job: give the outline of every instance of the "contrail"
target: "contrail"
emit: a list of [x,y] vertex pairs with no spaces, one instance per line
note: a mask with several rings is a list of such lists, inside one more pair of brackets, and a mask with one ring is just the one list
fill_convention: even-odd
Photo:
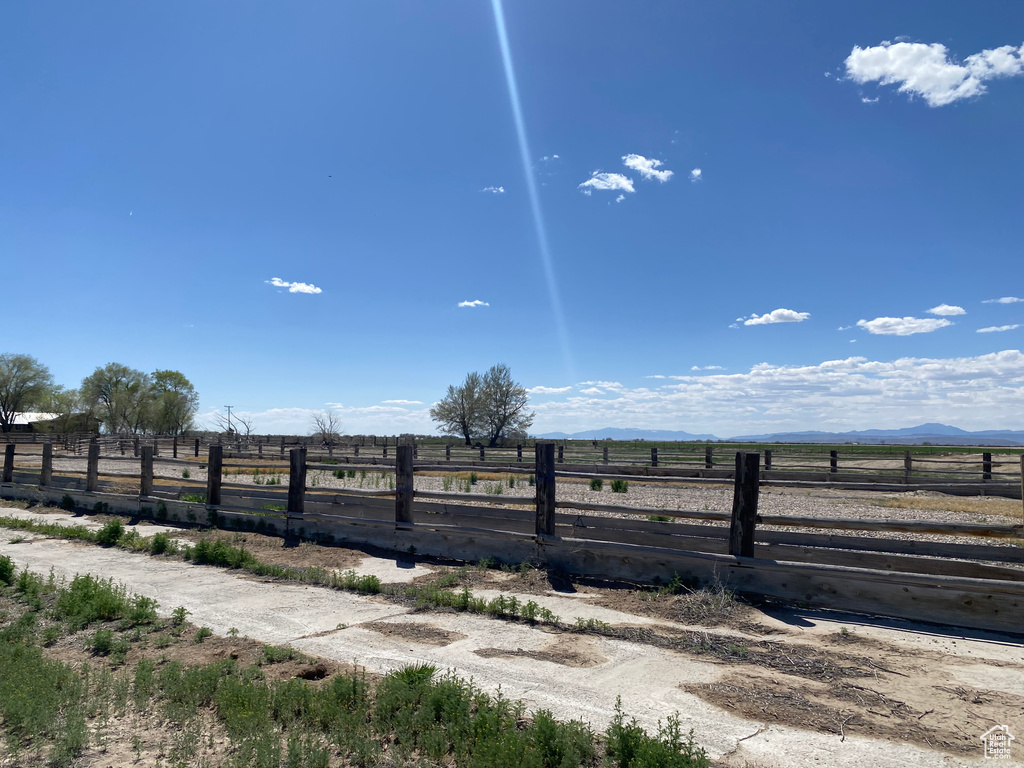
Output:
[[501,0],[492,0],[492,5],[509,95],[517,133],[519,147],[538,241],[553,314],[562,349],[563,359],[567,374],[575,380],[574,367],[571,357],[569,339],[565,324],[558,287],[548,243],[547,235],[536,186],[528,143],[510,50]]

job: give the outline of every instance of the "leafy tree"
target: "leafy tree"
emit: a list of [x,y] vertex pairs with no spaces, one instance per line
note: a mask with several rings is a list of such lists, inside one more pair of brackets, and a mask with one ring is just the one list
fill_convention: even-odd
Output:
[[47,404],[53,385],[53,378],[48,368],[33,357],[22,354],[5,353],[0,355],[0,428],[5,434],[12,430],[14,416],[29,409]]
[[477,372],[469,373],[461,386],[450,385],[445,397],[430,409],[431,418],[438,423],[442,429],[451,434],[462,434],[468,446],[474,436],[486,437],[493,448],[503,439],[513,434],[525,434],[534,419],[534,413],[526,411],[529,396],[524,387],[512,379],[509,367],[504,364],[496,364],[482,376]]
[[170,370],[157,370],[152,375],[151,395],[153,400],[152,407],[152,428],[158,433],[176,435],[181,434],[192,428],[199,403],[199,397],[190,381],[181,372]]
[[65,440],[77,429],[81,428],[81,418],[84,413],[86,423],[92,420],[88,417],[90,410],[82,398],[80,390],[76,389],[67,389],[61,386],[56,386],[52,392],[47,409],[53,417],[53,426],[57,433]]
[[525,433],[532,424],[535,414],[526,410],[528,403],[528,394],[525,388],[512,379],[509,367],[504,364],[497,364],[487,371],[483,379],[483,411],[488,430],[489,446],[494,447],[498,442],[511,433]]
[[445,397],[430,409],[431,419],[439,423],[442,430],[449,434],[460,434],[464,437],[466,445],[472,445],[472,436],[480,434],[483,421],[482,405],[483,383],[479,372],[468,373],[464,382],[460,386],[450,385]]
[[82,381],[81,392],[86,403],[98,409],[101,422],[108,433],[137,433],[146,431],[152,416],[152,379],[148,374],[118,363],[109,363],[104,367],[100,367]]

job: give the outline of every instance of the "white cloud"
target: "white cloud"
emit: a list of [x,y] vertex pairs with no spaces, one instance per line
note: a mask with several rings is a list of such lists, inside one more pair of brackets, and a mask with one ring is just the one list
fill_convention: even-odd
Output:
[[991,304],[992,303],[1004,304],[1024,303],[1024,298],[1014,297],[1010,296],[1000,298],[985,300],[981,303]]
[[905,317],[901,318],[887,317],[880,317],[869,321],[861,319],[857,322],[857,326],[863,328],[872,334],[881,335],[893,335],[904,336],[932,332],[944,327],[952,325],[951,321],[941,318],[923,318]]
[[621,174],[615,173],[605,173],[594,171],[590,179],[577,186],[586,194],[589,195],[595,190],[600,191],[611,191],[618,190],[631,193],[635,192],[632,180]]
[[669,180],[675,174],[670,170],[656,170],[665,164],[657,159],[649,159],[637,154],[629,154],[622,157],[623,162],[625,166],[640,173],[643,178],[648,180],[652,179],[656,179],[663,183]]
[[601,395],[605,394],[604,391],[596,387],[592,387],[581,390],[581,394],[588,395]]
[[620,194],[616,199],[615,201],[616,203],[620,203],[625,200],[625,196],[624,194]]
[[849,330],[854,327],[852,326],[841,326],[837,328],[837,331],[844,331]]
[[856,83],[878,82],[883,85],[899,84],[898,91],[923,97],[929,106],[936,107],[947,105],[961,99],[979,96],[986,92],[985,81],[1000,77],[1011,77],[1024,73],[1024,47],[1006,46],[985,50],[967,57],[961,64],[950,58],[948,48],[938,43],[932,44],[884,41],[878,46],[863,48],[855,46],[845,62],[847,76]]
[[878,97],[872,98],[862,97],[861,102],[865,104],[871,104],[878,103],[879,99]]
[[958,306],[945,304],[942,304],[927,310],[927,313],[940,316],[957,316],[966,314],[966,310]]
[[737,318],[737,322],[742,321],[745,326],[770,324],[802,322],[810,317],[810,313],[802,312],[798,312],[788,309],[780,308],[759,316],[755,312],[748,318]]
[[481,300],[476,300],[468,301],[460,301],[457,306],[460,308],[466,308],[489,307],[489,303]]
[[[723,366],[714,365],[702,366],[693,365],[690,370],[692,371],[709,370],[723,370]],[[675,378],[681,378],[679,377],[672,377]]]
[[623,385],[619,382],[613,381],[592,380],[588,381],[584,381],[579,383],[580,386],[589,387],[595,387],[607,390],[615,391],[624,389]]
[[300,282],[288,282],[276,277],[264,282],[278,288],[287,288],[290,293],[319,294],[322,293],[322,289],[314,285]]
[[388,400],[383,400],[381,404],[406,405],[422,405],[424,402],[417,400],[395,399]]
[[857,356],[802,367],[761,363],[742,373],[698,373],[655,388],[624,388],[601,395],[579,392],[531,405],[538,415],[531,430],[538,433],[557,430],[572,432],[615,425],[643,428],[681,429],[698,433],[708,432],[722,437],[763,432],[817,429],[856,429],[902,427],[932,421],[956,425],[966,429],[1024,429],[1024,354],[1016,349],[972,357],[935,359],[910,357],[880,362]]
[[543,156],[539,159],[543,162],[548,162],[560,159],[560,155],[556,154],[549,155]]
[[504,194],[506,189],[502,186],[489,186],[482,189],[481,192],[488,192],[494,194]]
[[1004,332],[1018,329],[1022,326],[1019,324],[1010,324],[1012,325],[995,326],[987,327],[979,329],[975,332],[979,333],[983,333]]
[[699,168],[695,168],[691,170],[689,178],[690,178],[691,182],[697,182],[702,180],[702,170]]
[[571,390],[572,386],[558,387],[536,386],[525,390],[530,394],[562,394]]

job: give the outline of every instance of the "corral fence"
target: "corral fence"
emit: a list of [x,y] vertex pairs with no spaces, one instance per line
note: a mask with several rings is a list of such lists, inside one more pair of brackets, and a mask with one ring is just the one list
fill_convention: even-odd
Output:
[[[997,495],[1022,499],[1022,449],[996,447],[978,450],[937,446],[849,446],[842,449],[803,444],[757,448],[763,460],[758,473],[761,484],[778,486],[825,485],[841,488],[870,488],[876,490],[928,490],[961,495]],[[202,459],[211,445],[221,446],[227,458],[262,460],[283,459],[288,451],[301,447],[324,463],[393,465],[398,442],[412,442],[416,462],[445,469],[456,466],[497,470],[530,466],[535,440],[500,447],[468,446],[436,439],[415,440],[410,436],[347,436],[327,445],[311,436],[266,436],[207,433],[199,436],[69,435],[58,444],[75,455],[84,455],[90,444],[98,444],[101,455],[140,457],[142,446],[152,446],[155,456]],[[713,483],[731,483],[734,479],[733,459],[735,447],[702,443],[646,446],[643,442],[555,441],[556,464],[577,473],[630,478],[644,476]],[[53,437],[41,433],[10,435],[8,442],[39,447]]]
[[[577,483],[589,476],[557,463],[557,445],[537,442],[530,465],[504,467],[503,474],[533,482],[530,495],[501,495],[415,490],[415,472],[437,473],[437,465],[416,460],[413,444],[392,445],[393,463],[321,463],[304,447],[288,449],[287,464],[266,465],[248,482],[253,460],[229,457],[224,445],[209,445],[202,464],[182,458],[157,457],[154,445],[141,445],[139,457],[106,456],[105,463],[122,469],[100,475],[100,442],[93,441],[82,456],[63,458],[82,468],[54,470],[53,444],[43,444],[39,453],[6,446],[0,495],[7,498],[26,498],[94,511],[297,537],[323,542],[379,546],[392,551],[474,560],[488,557],[515,564],[526,560],[579,574],[649,583],[680,578],[689,583],[720,581],[734,590],[822,607],[1020,634],[1024,621],[1024,521],[957,523],[922,520],[827,518],[758,513],[762,457],[754,452],[734,454],[732,510],[648,508],[555,498],[559,482]],[[321,488],[310,481],[317,473],[387,473],[386,488]],[[664,484],[663,476],[633,476],[629,482]],[[183,475],[202,466],[206,482],[187,481]],[[262,484],[256,478],[276,478],[276,483]]]

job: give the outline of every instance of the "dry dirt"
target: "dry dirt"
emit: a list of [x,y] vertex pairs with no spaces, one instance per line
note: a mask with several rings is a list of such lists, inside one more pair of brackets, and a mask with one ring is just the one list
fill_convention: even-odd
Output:
[[[160,602],[163,616],[179,605],[187,608],[195,625],[210,626],[219,636],[200,645],[180,644],[161,651],[171,658],[196,663],[237,656],[246,660],[259,654],[264,642],[291,646],[314,658],[273,665],[285,676],[329,676],[353,662],[377,674],[411,663],[431,663],[474,679],[478,685],[553,711],[558,717],[583,719],[603,729],[620,694],[624,709],[649,729],[675,710],[719,765],[740,768],[824,766],[964,766],[984,764],[979,736],[994,725],[1007,724],[1014,734],[1024,734],[1024,649],[1020,638],[779,606],[705,600],[594,580],[576,580],[530,568],[502,570],[336,547],[285,546],[281,539],[253,534],[211,533],[252,550],[260,560],[296,566],[318,566],[376,574],[385,582],[440,580],[452,589],[467,586],[478,596],[511,595],[546,606],[563,618],[563,628],[495,620],[461,613],[418,610],[394,598],[361,596],[297,584],[253,578],[241,573],[0,529],[0,551],[22,567],[69,576],[83,571],[111,577]],[[97,524],[103,518],[46,513],[46,520]],[[53,651],[69,662],[84,656],[85,649],[71,646]],[[117,764],[107,753],[89,765]],[[177,538],[197,539],[197,531],[177,531]],[[0,514],[25,516],[36,511],[0,510]],[[139,524],[142,535],[164,528]],[[234,627],[242,636],[226,637]]]

